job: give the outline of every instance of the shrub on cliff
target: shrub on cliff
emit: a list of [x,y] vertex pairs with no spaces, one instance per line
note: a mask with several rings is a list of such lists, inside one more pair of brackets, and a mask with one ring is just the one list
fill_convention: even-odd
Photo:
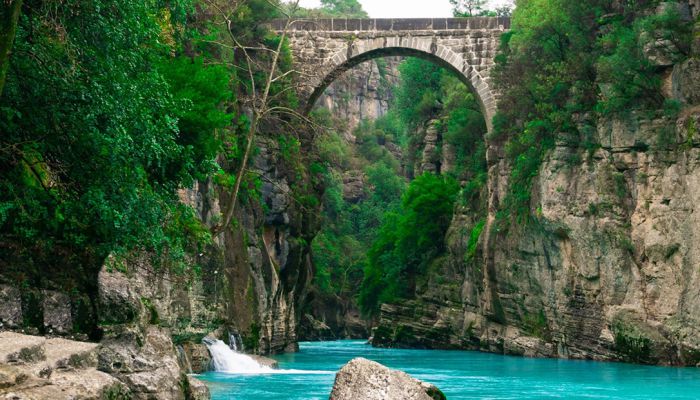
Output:
[[411,296],[417,278],[424,274],[429,262],[444,251],[444,237],[451,221],[454,204],[459,188],[458,184],[453,178],[425,173],[412,181],[403,197],[400,210],[385,217],[376,239],[369,251],[362,284],[359,295],[359,303],[364,314],[368,316],[375,314],[381,303]]

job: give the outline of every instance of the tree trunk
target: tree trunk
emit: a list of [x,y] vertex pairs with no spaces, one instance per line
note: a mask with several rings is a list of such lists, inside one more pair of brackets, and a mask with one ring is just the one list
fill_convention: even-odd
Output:
[[2,94],[4,87],[7,70],[9,66],[10,51],[14,40],[18,20],[20,13],[21,5],[23,0],[0,0],[2,3],[0,6],[0,95]]

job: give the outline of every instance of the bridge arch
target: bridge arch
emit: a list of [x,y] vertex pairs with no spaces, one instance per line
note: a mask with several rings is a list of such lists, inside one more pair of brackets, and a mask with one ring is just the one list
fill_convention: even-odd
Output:
[[[303,110],[308,113],[327,87],[344,72],[361,63],[373,59],[390,56],[410,56],[429,60],[455,73],[460,79],[476,95],[490,132],[492,128],[492,121],[497,109],[497,94],[493,89],[490,80],[490,72],[499,44],[500,35],[509,28],[510,22],[509,18],[473,18],[411,19],[353,19],[301,20],[294,23],[288,32],[289,42],[298,76],[296,84]],[[273,29],[280,31],[283,25],[281,21],[273,25]]]
[[366,61],[378,58],[394,56],[409,56],[424,59],[435,63],[453,72],[476,96],[477,100],[480,105],[490,132],[491,126],[491,121],[496,112],[496,102],[492,91],[488,84],[473,67],[467,64],[460,55],[443,46],[436,46],[432,49],[426,49],[408,41],[404,44],[382,46],[359,49],[352,45],[348,51],[338,52],[332,59],[333,63],[325,68],[326,74],[315,79],[312,92],[304,100],[304,112],[309,113],[313,107],[328,86],[346,71]]

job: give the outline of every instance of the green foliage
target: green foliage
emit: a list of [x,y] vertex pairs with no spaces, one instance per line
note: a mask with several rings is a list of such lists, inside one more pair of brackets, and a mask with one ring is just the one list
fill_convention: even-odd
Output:
[[6,88],[0,103],[0,108],[7,117],[0,120],[0,128],[3,132],[0,159],[2,201],[16,204],[2,228],[3,237],[26,242],[28,248],[37,248],[50,253],[54,245],[93,247],[102,254],[118,249],[129,249],[139,245],[159,249],[168,243],[164,225],[177,203],[175,192],[182,182],[191,182],[195,170],[191,152],[179,142],[178,119],[173,113],[178,107],[161,75],[154,66],[164,59],[159,40],[160,28],[154,16],[158,9],[153,2],[120,4],[105,0],[93,2],[69,1],[57,11],[49,4],[40,3],[21,19]]
[[421,124],[433,116],[438,107],[436,95],[440,90],[443,73],[443,69],[434,63],[416,58],[409,58],[399,65],[400,83],[395,93],[395,108],[400,119],[409,130],[414,130]]
[[[64,268],[58,260],[74,257],[73,267],[80,271],[94,271],[109,253],[149,252],[176,272],[190,271],[185,254],[198,251],[212,239],[207,228],[199,221],[192,209],[180,203],[176,190],[212,176],[225,188],[234,185],[233,177],[216,164],[219,153],[233,169],[240,155],[239,133],[248,127],[247,117],[236,115],[236,94],[252,86],[239,78],[228,62],[236,59],[224,47],[211,44],[228,33],[217,28],[216,13],[209,15],[196,0],[121,2],[110,0],[62,2],[58,8],[51,2],[38,0],[27,2],[20,19],[5,90],[0,98],[0,224],[1,252],[43,267],[31,269],[41,277],[41,269]],[[275,15],[275,5],[263,0],[250,0],[232,13],[233,31],[241,43],[262,42],[272,46],[280,40],[267,32],[263,22]],[[259,178],[247,176],[246,188],[252,195],[260,185]],[[281,68],[291,68],[291,55],[284,45]],[[281,93],[286,82],[282,78],[272,90]],[[295,100],[288,96],[277,96],[279,102]]]
[[[351,146],[333,130],[325,130],[316,143],[319,154],[326,167],[324,171],[325,190],[323,198],[323,228],[312,243],[315,272],[314,285],[323,295],[334,295],[350,297],[355,293],[363,278],[363,269],[366,262],[367,250],[375,239],[379,228],[384,220],[387,212],[398,208],[405,184],[403,178],[398,175],[398,163],[382,144],[391,140],[391,134],[386,134],[382,127],[385,123],[379,120],[374,122],[364,121],[354,132],[357,138],[357,146]],[[362,171],[364,183],[364,193],[360,199],[345,199],[343,195],[343,171],[351,170]],[[313,114],[317,121],[323,125],[328,126],[334,123],[326,112],[319,110]]]
[[233,114],[223,111],[223,106],[233,101],[233,91],[231,87],[231,76],[228,70],[220,65],[205,66],[203,57],[192,58],[180,56],[180,57],[164,59],[158,64],[158,69],[170,86],[175,102],[180,105],[177,113],[179,133],[177,141],[191,151],[198,175],[200,179],[216,169],[214,161],[217,155],[222,149],[223,142],[221,130],[229,126],[233,118]]
[[[451,220],[453,207],[460,188],[455,177],[466,182],[463,199],[479,209],[480,194],[486,181],[485,143],[486,125],[476,99],[452,73],[432,63],[417,58],[409,58],[400,64],[400,83],[391,91],[395,96],[387,114],[374,121],[362,121],[354,133],[356,146],[350,146],[335,132],[324,132],[317,144],[319,151],[327,161],[326,190],[323,201],[326,224],[314,242],[315,282],[322,293],[346,298],[359,291],[357,300],[365,317],[374,315],[381,303],[411,296],[417,280],[426,274],[431,261],[444,252],[444,236]],[[415,155],[422,149],[423,138],[418,134],[429,119],[438,130],[444,144],[452,146],[457,156],[455,170],[440,176],[426,174],[415,179],[407,189],[399,172],[401,167],[392,154],[400,145],[409,156],[404,165],[416,163]],[[343,199],[342,171],[362,170],[364,174],[365,199]],[[318,121],[325,126],[337,124],[328,113],[320,110],[314,114]]]
[[453,206],[459,187],[454,179],[425,173],[412,181],[403,197],[400,210],[394,213],[388,213],[368,254],[368,259],[358,300],[364,315],[374,315],[380,304],[411,295],[417,278],[426,272],[429,262],[444,251],[444,237],[452,217]]
[[453,13],[455,17],[470,17],[482,15],[487,15],[490,13],[485,8],[488,2],[487,0],[449,0],[449,1],[453,8]]
[[295,17],[302,18],[368,18],[368,15],[358,0],[321,0],[321,7],[312,9],[298,8],[294,14]]
[[245,348],[250,350],[254,352],[258,350],[260,343],[261,331],[261,327],[258,323],[252,322],[249,331],[244,334],[242,340],[243,338],[243,343]]
[[[605,1],[575,2],[560,0],[532,0],[519,4],[513,15],[511,32],[503,35],[500,54],[496,58],[497,65],[494,76],[497,87],[504,94],[499,103],[499,113],[493,120],[495,140],[507,140],[507,156],[513,167],[509,191],[498,215],[501,228],[513,221],[524,223],[529,220],[532,207],[530,194],[533,180],[537,175],[542,162],[558,140],[574,147],[578,145],[592,153],[599,145],[591,141],[591,121],[581,121],[583,115],[593,115],[595,110],[606,116],[635,109],[658,109],[664,105],[660,93],[658,72],[650,63],[643,51],[645,45],[660,38],[675,44],[682,58],[688,43],[689,25],[681,19],[674,7],[669,7],[666,13],[659,15],[650,12],[656,2],[635,2],[618,6]],[[672,114],[676,108],[671,103],[663,108]]]
[[333,17],[354,18],[368,18],[367,13],[362,9],[362,5],[356,0],[321,0],[322,7],[323,11]]
[[625,357],[625,361],[640,363],[650,362],[652,340],[646,337],[635,329],[634,328],[630,328],[621,323],[617,323],[613,326],[615,349]]
[[523,317],[522,321],[525,332],[531,336],[547,340],[547,336],[549,335],[549,329],[547,319],[543,309],[540,309],[538,313],[533,315],[526,313]]
[[149,314],[149,324],[153,325],[157,325],[160,324],[160,320],[158,312],[151,300],[147,298],[143,297],[142,296],[141,301],[142,303],[148,312]]
[[631,23],[622,19],[611,22],[607,28],[608,32],[598,40],[597,47],[601,53],[597,63],[598,78],[604,85],[603,98],[598,105],[598,110],[604,114],[624,112],[632,107],[660,108],[664,100],[659,89],[661,80],[655,67],[644,54],[644,48],[658,46],[655,42],[664,40],[673,45],[678,50],[671,54],[673,62],[678,62],[688,55],[691,35],[691,25],[683,21],[676,7],[668,6],[666,12],[637,18]]
[[482,232],[485,226],[486,221],[482,219],[482,220],[478,221],[471,231],[467,245],[466,260],[468,261],[473,260],[476,254],[478,243]]

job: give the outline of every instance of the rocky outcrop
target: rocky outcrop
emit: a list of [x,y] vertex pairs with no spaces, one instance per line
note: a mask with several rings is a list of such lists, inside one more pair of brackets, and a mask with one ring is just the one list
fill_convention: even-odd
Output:
[[25,335],[3,331],[0,335],[0,398],[7,399],[35,400],[52,399],[113,399],[132,398],[129,388],[112,375],[96,370],[99,350],[98,344],[72,341],[59,338],[48,338]]
[[343,200],[347,202],[355,204],[360,202],[367,198],[367,193],[366,188],[365,177],[362,171],[353,170],[347,171],[343,174]]
[[[476,349],[516,355],[589,359],[677,365],[700,365],[700,278],[695,241],[700,229],[695,210],[700,190],[700,141],[697,136],[700,119],[697,54],[683,58],[677,49],[662,41],[653,41],[646,53],[666,80],[663,95],[684,105],[679,114],[636,112],[613,118],[582,116],[579,122],[596,126],[592,138],[600,147],[589,152],[562,138],[541,166],[531,192],[530,224],[516,223],[495,214],[502,207],[512,170],[505,156],[504,142],[488,142],[489,177],[483,207],[478,210],[457,206],[447,238],[449,253],[433,263],[434,271],[416,291],[416,298],[400,304],[383,305],[372,343],[378,346]],[[485,225],[475,246],[469,239],[481,220]],[[682,2],[661,7],[686,7]],[[698,8],[691,8],[694,19]]]
[[337,373],[329,400],[380,400],[389,399],[422,400],[443,400],[447,398],[436,386],[418,380],[401,371],[392,370],[378,363],[362,358],[355,358],[349,362]]
[[[226,268],[222,269],[227,285],[225,303],[227,320],[231,322],[232,328],[242,336],[245,351],[265,354],[297,350],[297,325],[301,317],[300,307],[306,296],[312,275],[310,244],[318,228],[316,204],[303,204],[300,199],[314,198],[318,194],[308,175],[302,173],[302,151],[291,153],[274,135],[258,137],[257,142],[259,152],[254,161],[253,173],[261,178],[261,200],[251,201],[239,210],[236,216],[239,226],[224,233],[224,252]],[[221,195],[223,205],[227,196]]]
[[414,168],[414,175],[418,176],[426,172],[434,174],[440,174],[442,170],[442,136],[439,128],[440,124],[440,120],[428,120],[422,130],[414,134],[424,139],[418,144],[418,148],[422,149],[421,156],[416,161]]
[[696,58],[691,58],[679,64],[674,66],[672,73],[672,98],[676,99],[684,104],[696,104],[700,103],[700,59]]
[[[448,237],[450,254],[438,263],[441,267],[418,292],[417,299],[398,305],[384,305],[374,336],[375,345],[435,348],[472,348],[517,355],[629,361],[647,363],[694,365],[700,364],[700,315],[697,264],[694,242],[700,228],[693,211],[700,188],[700,144],[695,133],[700,123],[700,112],[691,106],[676,119],[633,114],[628,120],[599,120],[597,135],[602,147],[588,158],[581,150],[560,143],[543,164],[533,189],[533,210],[536,220],[528,226],[512,225],[506,231],[496,232],[495,216],[491,214],[474,255],[465,254],[469,235],[476,222],[458,207]],[[490,210],[498,209],[510,175],[509,165],[500,157],[490,165]],[[572,156],[585,160],[579,165],[571,165]]]
[[392,89],[398,81],[398,65],[403,59],[398,57],[389,58],[365,62],[346,72],[335,80],[326,90],[318,101],[318,105],[329,110],[335,118],[343,121],[341,128],[345,138],[350,142],[354,141],[353,132],[362,120],[374,120],[386,114],[390,103],[393,98]]
[[299,334],[301,339],[314,341],[321,340],[354,339],[367,339],[370,333],[368,321],[363,320],[352,298],[345,299],[335,295],[326,295],[312,291],[308,299],[308,312],[303,316]]
[[[116,378],[128,388],[132,399],[160,398],[169,399],[185,399],[189,387],[187,375],[193,362],[183,363],[178,358],[178,352],[173,339],[186,342],[196,341],[216,327],[216,308],[210,308],[214,296],[208,299],[200,285],[189,285],[190,280],[186,277],[173,274],[167,269],[153,268],[151,257],[137,256],[126,259],[110,258],[99,275],[99,306],[100,324],[103,334],[98,355],[97,369]],[[188,360],[196,359],[194,354],[189,354]],[[207,272],[209,276],[214,275],[211,270]]]
[[276,360],[268,357],[257,355],[251,355],[250,357],[257,362],[260,366],[264,367],[268,367],[274,369],[278,369],[279,367],[279,362]]

